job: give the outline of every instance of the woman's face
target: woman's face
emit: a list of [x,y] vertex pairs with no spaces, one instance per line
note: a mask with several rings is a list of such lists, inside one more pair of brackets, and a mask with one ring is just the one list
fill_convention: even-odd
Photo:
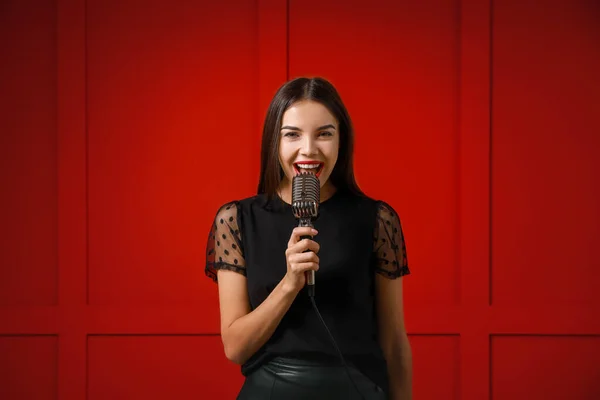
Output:
[[316,174],[320,181],[321,188],[332,186],[328,181],[337,161],[339,146],[339,129],[338,122],[326,107],[316,101],[303,100],[292,104],[283,115],[280,133],[279,152],[279,160],[284,172],[284,185],[290,185],[294,176],[301,172],[308,171]]

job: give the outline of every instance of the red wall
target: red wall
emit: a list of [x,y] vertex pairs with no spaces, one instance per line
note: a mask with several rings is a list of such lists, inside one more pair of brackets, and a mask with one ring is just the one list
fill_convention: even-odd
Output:
[[290,77],[321,74],[339,87],[357,129],[356,173],[360,184],[371,196],[385,199],[401,212],[413,274],[405,279],[406,320],[414,353],[414,399],[514,400],[525,399],[594,399],[600,397],[600,301],[596,295],[600,282],[600,190],[600,138],[600,7],[591,1],[554,1],[480,0],[374,1],[310,0],[148,1],[136,0],[12,0],[0,4],[0,154],[2,189],[0,206],[0,399],[233,399],[243,381],[238,367],[225,359],[220,342],[217,288],[203,273],[205,243],[212,217],[221,203],[254,194],[258,178],[260,128],[265,109],[276,88]]

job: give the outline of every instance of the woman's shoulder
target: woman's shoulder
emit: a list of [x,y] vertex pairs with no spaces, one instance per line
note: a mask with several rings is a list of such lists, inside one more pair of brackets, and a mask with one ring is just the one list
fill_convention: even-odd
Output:
[[359,204],[367,205],[376,211],[377,216],[380,218],[392,219],[399,218],[399,214],[394,206],[394,201],[389,199],[389,198],[373,196],[363,192],[364,193],[354,194],[352,195],[356,200]]
[[258,194],[240,198],[230,199],[220,204],[217,209],[218,210],[217,214],[222,213],[229,213],[241,211],[244,208],[252,207],[256,205],[264,205],[266,201],[266,196],[262,194]]
[[357,203],[368,204],[374,207],[381,208],[388,208],[393,209],[387,199],[383,198],[383,199],[376,196],[371,195],[365,192],[356,193],[350,192],[344,192],[344,195],[354,199]]

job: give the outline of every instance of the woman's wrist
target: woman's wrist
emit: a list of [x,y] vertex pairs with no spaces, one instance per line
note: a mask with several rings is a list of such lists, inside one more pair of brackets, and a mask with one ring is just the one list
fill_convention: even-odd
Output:
[[299,293],[300,289],[296,288],[289,280],[287,273],[281,281],[281,287],[282,291],[286,294],[290,294],[295,296]]

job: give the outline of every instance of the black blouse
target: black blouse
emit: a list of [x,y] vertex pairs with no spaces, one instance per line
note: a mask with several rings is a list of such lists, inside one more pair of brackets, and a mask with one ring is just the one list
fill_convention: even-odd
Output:
[[[315,275],[315,302],[346,360],[353,364],[387,392],[388,386],[386,362],[378,342],[374,280],[377,273],[392,280],[409,273],[404,237],[399,216],[389,204],[363,196],[338,191],[319,205],[319,215],[313,223],[319,233],[312,239],[319,243],[319,270]],[[278,197],[268,200],[265,194],[225,203],[218,211],[208,237],[205,273],[216,282],[218,269],[232,270],[246,276],[251,309],[258,307],[267,297],[287,272],[285,253],[292,230],[299,225],[292,212],[291,206]],[[326,355],[338,357],[326,331],[315,312],[304,288],[299,293],[271,337],[241,368],[242,374],[247,375],[274,356],[309,356]]]

